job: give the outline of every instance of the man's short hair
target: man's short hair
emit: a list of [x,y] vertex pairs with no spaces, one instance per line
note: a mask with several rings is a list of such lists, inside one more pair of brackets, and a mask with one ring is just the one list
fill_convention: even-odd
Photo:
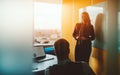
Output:
[[62,39],[58,39],[54,44],[55,52],[58,58],[62,60],[63,59],[66,57],[68,57],[70,51],[68,50],[70,50],[69,47],[69,43],[66,39],[60,38]]

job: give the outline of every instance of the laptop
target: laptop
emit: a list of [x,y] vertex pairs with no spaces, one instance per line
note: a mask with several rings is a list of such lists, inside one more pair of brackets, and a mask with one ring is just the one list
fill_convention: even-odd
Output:
[[55,59],[52,57],[50,57],[46,55],[44,47],[36,46],[37,47],[33,47],[33,58],[34,62],[40,62],[38,63],[43,62],[49,60]]

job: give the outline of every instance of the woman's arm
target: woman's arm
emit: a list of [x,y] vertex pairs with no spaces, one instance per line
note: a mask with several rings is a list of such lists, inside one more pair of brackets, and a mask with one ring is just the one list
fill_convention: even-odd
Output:
[[93,26],[90,26],[90,35],[88,36],[91,41],[95,39],[95,35]]
[[79,23],[77,23],[75,27],[72,35],[74,38],[74,39],[78,40],[79,38]]

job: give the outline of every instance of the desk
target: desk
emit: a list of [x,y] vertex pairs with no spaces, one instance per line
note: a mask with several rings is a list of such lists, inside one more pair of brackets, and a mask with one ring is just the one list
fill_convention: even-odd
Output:
[[[44,71],[44,70],[50,66],[55,65],[53,64],[57,64],[57,59],[55,55],[46,54],[46,57],[53,57],[54,59],[42,62],[38,63],[39,62],[33,62],[33,68],[32,72],[35,73],[38,73],[39,71],[39,73]],[[35,75],[36,75],[37,74],[35,74]]]

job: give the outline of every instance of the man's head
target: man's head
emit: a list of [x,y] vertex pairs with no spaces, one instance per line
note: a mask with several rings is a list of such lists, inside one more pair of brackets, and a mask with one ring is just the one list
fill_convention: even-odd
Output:
[[69,51],[70,53],[69,49],[70,51],[69,46],[69,42],[66,40],[62,38],[62,39],[57,40],[54,44],[55,52],[58,59],[59,60],[64,60],[68,58],[69,56]]

